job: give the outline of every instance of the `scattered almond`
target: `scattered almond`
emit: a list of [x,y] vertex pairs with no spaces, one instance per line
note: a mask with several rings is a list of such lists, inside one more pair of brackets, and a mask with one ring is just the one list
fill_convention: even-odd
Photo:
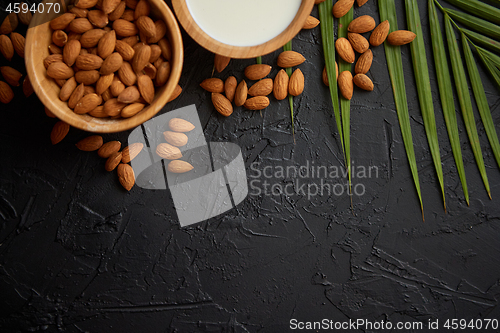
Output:
[[224,92],[224,83],[221,79],[217,78],[208,78],[210,79],[205,79],[200,85],[201,87],[207,91],[214,93],[220,93]]
[[303,92],[304,88],[304,76],[301,70],[297,68],[293,73],[290,78],[289,83],[289,94],[293,96],[297,96],[299,95]]
[[306,20],[305,25],[304,23],[303,29],[312,29],[319,25],[320,21],[316,18],[315,17],[310,15]]
[[250,110],[261,110],[269,106],[270,102],[268,97],[264,96],[258,96],[247,99],[244,104],[244,107]]
[[106,163],[105,164],[105,170],[109,172],[114,170],[121,162],[122,158],[122,152],[119,152],[118,151],[111,153],[111,154],[107,159]]
[[286,68],[297,66],[301,64],[305,61],[305,58],[300,53],[293,51],[285,51],[279,54],[277,61],[277,64],[279,67]]
[[215,68],[218,73],[222,72],[227,66],[232,58],[224,56],[217,54],[215,54],[214,63]]
[[58,121],[53,127],[50,136],[52,144],[54,145],[60,142],[65,138],[69,131],[70,127],[68,124],[62,121]]
[[390,33],[387,37],[387,41],[392,45],[399,46],[404,45],[410,43],[415,39],[416,35],[416,34],[410,31],[406,30],[398,30]]
[[14,87],[16,87],[20,85],[19,80],[21,79],[22,75],[20,72],[13,68],[9,66],[0,66],[0,71],[3,77],[8,84]]
[[141,143],[133,143],[123,149],[122,153],[123,153],[122,159],[122,163],[128,163],[134,159],[142,150],[145,144]]
[[256,64],[246,67],[244,73],[246,77],[250,80],[259,80],[265,77],[270,73],[271,69],[272,69],[270,65],[264,64]]
[[166,131],[164,132],[163,133],[164,137],[167,142],[168,143],[174,146],[179,147],[186,145],[188,141],[188,138],[186,134],[180,132]]
[[249,88],[248,93],[249,95],[254,96],[266,96],[273,92],[273,81],[271,78],[267,78],[259,81],[254,84]]
[[169,172],[176,173],[184,173],[190,171],[194,168],[190,163],[180,160],[173,160],[168,164],[167,169]]
[[357,33],[348,33],[348,39],[351,44],[351,45],[355,51],[362,54],[368,50],[370,45],[367,39],[361,35]]
[[244,105],[245,101],[247,100],[248,90],[245,80],[242,80],[238,85],[235,92],[234,102],[236,106],[240,106]]
[[94,135],[87,137],[79,141],[76,145],[77,148],[83,151],[94,151],[99,149],[103,144],[103,140],[102,136],[98,135]]
[[281,100],[285,99],[288,95],[289,76],[288,75],[285,71],[284,69],[281,69],[276,76],[274,80],[273,90],[273,94],[274,96],[277,100]]
[[130,165],[121,163],[122,164],[119,164],[117,168],[117,172],[120,184],[128,191],[130,191],[134,185],[135,183],[135,175],[133,170],[131,166]]
[[0,51],[6,60],[10,61],[14,55],[14,48],[11,40],[8,36],[4,35],[0,35]]
[[364,74],[356,74],[353,79],[354,84],[360,88],[364,90],[371,91],[373,91],[374,87],[373,83],[369,77]]
[[355,73],[358,74],[366,74],[369,70],[371,66],[373,59],[373,54],[371,50],[369,49],[359,57],[356,63],[355,69]]
[[353,92],[353,79],[352,75],[350,71],[344,71],[339,74],[338,81],[338,83],[339,89],[343,97],[349,100],[352,98]]
[[348,31],[360,34],[368,32],[374,29],[376,25],[375,21],[371,16],[367,15],[363,15],[353,20],[348,26]]
[[177,132],[188,132],[194,129],[195,127],[192,123],[186,120],[179,118],[171,118],[169,122],[169,127],[172,131]]
[[179,148],[178,148],[167,143],[161,143],[157,146],[156,150],[156,154],[164,159],[173,160],[181,158],[183,156]]
[[338,38],[335,43],[336,50],[340,57],[345,61],[349,63],[353,63],[355,60],[355,54],[353,48],[350,43],[347,39],[342,37],[343,38]]
[[14,95],[14,94],[11,87],[6,83],[4,81],[0,81],[0,102],[4,104],[6,104],[10,102],[13,99]]
[[226,117],[232,114],[233,110],[233,108],[231,103],[226,97],[219,93],[212,93],[211,99],[214,106],[217,111],[222,115]]
[[237,81],[235,77],[233,76],[229,76],[226,80],[224,84],[224,91],[227,99],[231,102],[234,100],[234,96],[236,91],[237,83]]
[[352,7],[354,3],[354,0],[338,0],[334,5],[332,9],[332,14],[333,12],[334,17],[339,18],[347,14]]
[[386,20],[382,22],[373,30],[369,40],[371,45],[375,47],[381,45],[386,39],[388,35],[390,28],[390,24],[388,20]]
[[119,141],[110,141],[106,143],[105,143],[99,148],[98,152],[97,152],[100,157],[104,158],[108,158],[113,154],[119,151],[121,147],[121,142]]

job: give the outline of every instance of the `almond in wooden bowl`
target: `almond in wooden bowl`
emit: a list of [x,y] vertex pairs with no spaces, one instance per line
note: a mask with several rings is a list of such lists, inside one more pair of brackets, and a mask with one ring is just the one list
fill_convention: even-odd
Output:
[[[110,133],[124,131],[135,127],[150,119],[163,108],[165,104],[169,101],[176,90],[182,69],[183,61],[183,46],[181,33],[175,17],[163,0],[147,0],[146,8],[151,12],[147,15],[154,21],[161,20],[165,23],[166,29],[165,37],[168,41],[170,49],[169,56],[170,74],[164,85],[160,87],[155,87],[155,93],[152,102],[134,115],[128,118],[106,117],[93,117],[91,112],[83,114],[77,114],[63,101],[59,98],[60,88],[54,80],[47,75],[47,71],[43,61],[49,54],[49,46],[52,42],[53,30],[50,26],[50,21],[61,14],[52,12],[42,14],[38,13],[33,16],[27,34],[25,56],[26,68],[35,92],[44,105],[52,111],[58,118],[72,126],[91,132]],[[129,36],[121,36],[117,33],[116,39],[128,42]],[[149,21],[140,26],[145,30],[149,30]],[[61,1],[62,13],[67,11],[65,3]],[[88,70],[88,74],[97,73],[100,77],[99,70]],[[106,29],[114,29],[111,20]],[[149,37],[144,36],[148,43],[153,42]],[[53,2],[53,0],[45,0],[44,2]],[[119,48],[113,51],[120,53]],[[163,26],[157,28],[163,30]],[[95,48],[97,54],[97,44]],[[76,81],[80,81],[77,76]]]

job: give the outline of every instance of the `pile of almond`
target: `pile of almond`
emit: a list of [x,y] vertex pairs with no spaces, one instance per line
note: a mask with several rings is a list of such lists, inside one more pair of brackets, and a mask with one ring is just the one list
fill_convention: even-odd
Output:
[[[389,35],[390,25],[388,20],[382,22],[377,26],[374,19],[368,15],[363,15],[353,20],[348,26],[348,38],[338,38],[335,43],[335,47],[338,54],[341,59],[348,63],[355,63],[355,52],[360,54],[355,66],[355,75],[354,78],[350,71],[344,71],[339,74],[337,69],[337,80],[340,92],[344,98],[350,100],[353,95],[353,83],[360,88],[371,92],[375,88],[372,81],[366,74],[370,69],[373,59],[373,54],[369,47],[375,47],[383,44],[386,39],[390,44],[398,46],[412,42],[416,36],[413,32],[405,30],[392,31]],[[339,0],[334,5],[332,10],[334,17],[339,18],[347,14],[354,4],[354,0]],[[329,84],[325,68],[323,71],[323,80],[326,85]],[[368,0],[357,0],[358,6],[364,5]],[[372,31],[368,41],[362,34],[368,33]]]
[[[153,102],[155,95],[155,87],[163,86],[168,80],[170,72],[171,46],[166,36],[167,26],[162,20],[153,21],[150,17],[150,3],[145,0],[77,0],[72,8],[66,13],[50,21],[53,43],[48,46],[50,54],[44,61],[48,76],[54,79],[61,88],[59,98],[78,114],[88,114],[95,117],[128,118],[137,114],[148,104]],[[170,100],[174,99],[181,93],[182,89],[178,86]]]
[[[216,110],[222,115],[227,117],[233,113],[233,104],[238,107],[242,106],[249,110],[261,110],[269,106],[270,102],[268,95],[273,94],[276,100],[284,100],[288,95],[297,96],[303,92],[304,86],[304,75],[300,69],[296,69],[290,77],[287,74],[284,69],[280,70],[274,79],[267,77],[273,68],[269,65],[265,64],[254,64],[245,68],[244,74],[247,79],[255,82],[249,88],[244,78],[238,83],[236,77],[230,76],[223,81],[221,78],[212,78],[206,79],[199,85],[204,89],[212,94],[211,99]],[[300,53],[293,51],[284,51],[278,57],[278,66],[282,68],[289,68],[297,66],[303,63],[305,59]],[[230,58],[215,54],[214,66],[218,73],[222,72],[229,63]]]
[[[28,11],[24,14],[21,10],[20,14],[12,13],[6,16],[6,17],[0,26],[0,51],[5,59],[10,62],[16,53],[19,57],[24,58],[25,38],[22,34],[15,31],[20,23],[27,26],[30,22],[32,17],[31,12]],[[22,75],[20,71],[10,66],[1,66],[0,69],[2,76],[5,81],[0,81],[0,103],[7,104],[14,98],[14,92],[11,88],[20,86],[20,82]],[[28,97],[33,93],[33,89],[27,76],[25,76],[22,84],[22,88],[25,96]],[[22,2],[19,6],[23,7]]]

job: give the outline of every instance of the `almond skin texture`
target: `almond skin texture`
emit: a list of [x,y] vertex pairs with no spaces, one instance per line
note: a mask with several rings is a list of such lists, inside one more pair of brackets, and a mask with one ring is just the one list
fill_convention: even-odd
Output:
[[77,103],[74,109],[74,112],[78,114],[85,114],[91,111],[97,107],[102,102],[102,98],[96,94],[94,93],[90,93],[88,94],[83,96]]
[[121,142],[119,141],[109,141],[101,146],[101,147],[98,151],[98,155],[103,158],[108,158],[113,154],[119,151],[121,147]]
[[96,55],[90,54],[85,54],[83,55],[79,55],[76,59],[75,65],[79,68],[77,69],[86,70],[95,70],[100,68],[103,63],[103,59]]
[[67,35],[64,31],[60,30],[57,30],[53,32],[52,37],[52,42],[56,45],[60,47],[62,47],[66,44],[68,40],[68,36]]
[[172,131],[177,132],[188,132],[194,129],[195,127],[193,124],[186,120],[179,118],[171,118],[169,122],[169,127]]
[[247,67],[245,69],[244,73],[246,77],[250,80],[259,80],[267,76],[270,72],[272,68],[269,65],[265,64],[255,64]]
[[354,50],[351,45],[349,41],[345,38],[338,38],[336,42],[335,43],[336,50],[340,57],[345,61],[349,63],[353,63],[355,60],[355,55]]
[[106,115],[111,117],[118,116],[121,112],[123,108],[127,106],[127,104],[125,103],[118,102],[117,98],[112,98],[105,102],[103,106],[103,111]]
[[354,0],[338,0],[333,7],[332,11],[333,15],[337,18],[339,18],[347,14],[352,7],[354,3]]
[[293,51],[284,51],[278,56],[277,63],[279,67],[285,68],[297,66],[301,64],[305,61],[305,58],[300,53]]
[[343,97],[349,100],[352,98],[353,92],[353,79],[352,74],[348,71],[344,71],[339,75],[338,79],[338,83],[339,89]]
[[94,151],[100,149],[103,144],[103,140],[102,136],[98,135],[94,135],[85,138],[79,141],[76,145],[77,148],[83,151]]
[[89,22],[87,18],[75,18],[74,21],[73,19],[69,25],[69,30],[79,34],[82,34],[93,29],[93,25]]
[[232,58],[224,56],[216,54],[215,53],[214,64],[215,68],[218,73],[222,72],[227,66]]
[[2,81],[0,81],[0,102],[4,104],[7,104],[13,99],[14,95],[14,94],[11,87],[6,83]]
[[147,16],[141,16],[136,20],[136,24],[139,30],[142,34],[148,38],[155,38],[156,34],[156,29],[155,24],[153,20]]
[[122,154],[122,163],[128,163],[134,159],[142,150],[145,144],[141,143],[133,143],[123,149]]
[[15,30],[17,28],[18,24],[18,17],[16,13],[9,13],[5,18],[0,26],[0,34],[9,34]]
[[10,61],[14,55],[14,49],[13,44],[11,40],[8,36],[4,35],[0,35],[0,51],[7,60]]
[[220,93],[224,92],[224,83],[221,79],[217,78],[208,78],[210,79],[205,79],[200,85],[201,87],[207,91],[214,93]]
[[[63,60],[63,56],[60,54],[53,54],[46,57],[43,62],[46,69],[50,66],[49,65],[55,62],[62,62]],[[76,61],[76,56],[75,59]]]
[[107,75],[102,75],[99,79],[96,84],[96,92],[98,95],[102,95],[111,85],[113,81],[114,77],[114,74],[112,73]]
[[390,24],[388,20],[384,20],[386,21],[381,22],[374,30],[371,35],[369,41],[371,45],[375,47],[381,45],[386,39],[388,35],[390,28]]
[[76,59],[79,55],[81,50],[81,45],[79,41],[80,40],[71,40],[64,46],[63,53],[63,59],[65,63],[69,66],[73,66],[75,63]]
[[416,34],[410,31],[404,30],[396,30],[398,31],[394,31],[387,36],[387,41],[392,45],[399,46],[404,45],[410,43],[415,39],[416,35]]
[[139,91],[141,95],[148,104],[152,103],[154,99],[154,93],[155,93],[153,81],[152,80],[149,76],[145,75],[141,75],[138,79],[137,83]]
[[100,69],[100,74],[103,75],[108,75],[113,73],[117,71],[122,67],[123,63],[123,59],[119,53],[115,52],[114,52],[105,59]]
[[234,97],[237,85],[237,81],[235,77],[233,76],[229,76],[226,80],[224,84],[224,90],[226,98],[231,102],[234,100]]
[[188,141],[188,138],[186,134],[178,132],[166,131],[164,132],[163,133],[164,137],[167,142],[168,143],[177,147],[180,147],[186,145]]
[[140,93],[136,86],[130,86],[123,90],[117,98],[118,102],[125,103],[132,103],[138,101],[140,97]]
[[108,15],[101,10],[90,10],[87,15],[87,17],[92,25],[93,25],[97,28],[103,28],[108,25],[109,22]]
[[71,78],[67,80],[65,84],[61,88],[60,92],[59,97],[61,100],[62,101],[68,101],[71,95],[76,88],[77,87],[77,83],[74,77],[71,77]]
[[219,93],[212,93],[211,99],[214,106],[217,111],[222,115],[226,117],[232,114],[233,110],[232,104],[231,103],[226,97]]
[[234,102],[236,106],[243,106],[247,98],[248,92],[247,84],[246,84],[245,80],[242,80],[238,85],[235,92]]
[[277,100],[281,100],[285,99],[288,95],[289,76],[287,74],[284,69],[281,69],[276,76],[274,80],[273,90],[273,94],[274,96]]
[[133,103],[126,106],[122,109],[120,113],[121,117],[126,118],[128,118],[133,116],[140,112],[145,106],[145,104],[141,103]]
[[62,30],[66,29],[76,16],[75,14],[71,13],[66,13],[59,16],[50,21],[50,28],[53,30]]
[[137,5],[134,12],[134,19],[136,20],[141,16],[149,16],[150,12],[150,5],[148,1],[145,0],[141,0],[137,2]]
[[170,75],[171,68],[169,62],[164,62],[158,67],[156,75],[155,82],[157,86],[163,86],[167,81]]
[[13,68],[9,66],[0,66],[0,71],[2,75],[9,85],[16,87],[20,86],[19,80],[21,79],[22,75],[20,72]]
[[149,62],[149,60],[151,56],[151,47],[148,45],[141,45],[137,50],[132,60],[132,66],[135,72],[137,73],[143,70],[143,69]]
[[14,32],[10,33],[10,38],[14,49],[17,54],[22,58],[24,58],[25,42],[25,38],[21,34]]
[[70,127],[68,124],[62,121],[58,121],[53,127],[50,136],[52,144],[54,145],[62,141],[67,134],[68,134]]
[[173,160],[168,164],[167,169],[169,172],[176,173],[184,173],[190,171],[194,168],[190,163],[180,160]]
[[155,36],[148,39],[147,42],[150,44],[154,44],[159,42],[165,35],[167,31],[167,27],[164,21],[162,20],[158,20],[154,22],[155,26]]
[[99,40],[97,48],[97,53],[102,59],[106,59],[108,56],[112,54],[115,49],[116,41],[116,32],[113,30],[108,32]]
[[[29,25],[31,21],[32,17],[32,13],[29,10],[25,13],[24,14],[22,10],[18,13],[18,17],[19,21],[20,22],[25,25]],[[20,8],[23,8],[23,4],[25,3],[21,3]]]
[[253,97],[246,100],[244,104],[244,107],[250,110],[261,110],[265,108],[269,105],[270,102],[268,97],[264,96],[256,96],[258,97]]
[[348,31],[351,32],[358,33],[360,34],[368,32],[374,29],[376,25],[375,21],[371,16],[367,15],[363,15],[353,20],[348,26]]
[[289,94],[293,96],[297,96],[301,94],[303,92],[304,88],[304,76],[301,70],[300,69],[296,69],[291,76],[289,82]]
[[316,18],[315,17],[310,15],[306,20],[305,25],[304,23],[303,29],[312,29],[319,25],[320,21]]
[[76,106],[78,102],[84,95],[84,89],[85,87],[83,83],[82,83],[76,87],[71,94],[71,95],[68,101],[68,107],[72,109],[74,109]]
[[266,96],[270,94],[273,90],[273,80],[269,78],[267,78],[259,81],[254,84],[249,88],[248,93],[249,95],[254,96]]
[[107,159],[106,163],[105,164],[105,170],[109,172],[115,169],[121,162],[122,156],[122,152],[120,152],[116,151],[118,152],[113,152]]
[[93,70],[87,71],[81,70],[75,73],[75,78],[78,83],[83,83],[86,85],[91,85],[97,82],[100,76],[98,71],[97,70]]
[[118,74],[121,81],[123,83],[128,86],[130,86],[134,85],[137,80],[137,77],[132,68],[132,67],[129,62],[123,62],[123,63],[119,70],[118,69]]
[[374,87],[373,83],[369,77],[364,74],[356,74],[353,79],[354,84],[360,88],[367,91],[373,91]]
[[119,164],[117,168],[117,172],[120,184],[128,191],[130,191],[133,187],[135,183],[135,175],[133,170],[131,166],[130,165],[121,163],[122,164]]
[[48,68],[47,69],[47,75],[52,78],[57,80],[64,79],[68,79],[74,75],[74,73],[73,69],[69,67],[65,64],[62,62],[55,62],[51,64],[50,64]]
[[351,44],[351,45],[355,51],[361,54],[367,51],[368,50],[370,45],[367,39],[361,35],[356,33],[348,33],[348,39]]
[[355,71],[356,74],[366,74],[369,70],[371,66],[373,59],[373,54],[371,50],[368,50],[360,56],[356,62]]
[[135,24],[131,22],[127,21],[123,19],[119,19],[113,22],[113,28],[118,36],[125,37],[134,36],[138,34],[138,30]]
[[103,0],[102,3],[102,9],[105,14],[109,14],[113,12],[117,7],[120,4],[121,0]]
[[135,50],[130,45],[126,43],[121,40],[116,40],[115,47],[116,51],[120,54],[125,61],[130,61],[133,57],[135,53]]
[[161,143],[157,146],[156,150],[156,154],[164,159],[173,160],[181,158],[183,156],[179,148],[178,148],[167,143]]
[[98,45],[98,44],[100,40],[106,33],[107,32],[102,29],[92,29],[82,34],[80,41],[82,48],[92,48]]
[[125,1],[121,1],[118,5],[112,12],[108,14],[108,17],[110,21],[114,21],[122,17],[123,14],[126,8],[126,4]]

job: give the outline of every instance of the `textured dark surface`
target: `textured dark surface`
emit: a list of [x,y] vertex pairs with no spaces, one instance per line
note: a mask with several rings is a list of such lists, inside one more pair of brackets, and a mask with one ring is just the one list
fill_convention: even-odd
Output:
[[[373,321],[422,322],[427,325],[428,320],[500,318],[499,302],[500,292],[500,175],[476,109],[475,113],[493,198],[490,202],[480,178],[459,113],[459,127],[471,200],[469,208],[464,201],[439,103],[435,75],[431,75],[444,174],[448,213],[444,209],[427,143],[414,86],[409,48],[402,47],[412,127],[426,216],[424,224],[404,151],[382,46],[374,49],[374,62],[369,75],[375,82],[375,92],[368,93],[355,89],[352,105],[352,158],[356,166],[378,167],[378,177],[353,179],[367,188],[364,196],[354,196],[352,211],[348,195],[293,195],[259,196],[251,194],[236,210],[188,228],[179,228],[170,192],[145,190],[135,187],[128,193],[122,189],[115,174],[104,171],[104,161],[95,154],[78,151],[73,144],[88,134],[72,128],[66,140],[53,147],[48,137],[55,120],[44,116],[43,107],[34,95],[26,100],[18,88],[13,103],[1,106],[0,141],[0,331],[138,332],[288,332],[291,318],[303,321],[365,319]],[[341,168],[343,161],[327,88],[320,82],[323,65],[320,28],[301,32],[293,41],[293,49],[304,54],[308,61],[299,66],[306,76],[305,93],[295,99],[296,145],[292,138],[288,102],[271,99],[271,104],[262,114],[238,108],[228,119],[217,114],[199,83],[212,75],[213,56],[185,36],[185,64],[180,83],[184,90],[179,98],[165,107],[164,112],[195,103],[208,141],[232,142],[241,146],[249,180],[265,181],[249,166],[258,161],[256,168],[311,164]],[[500,100],[498,91],[483,72],[485,88],[497,130],[500,123]],[[242,69],[255,60],[234,60],[224,72],[214,76],[243,78]],[[370,1],[354,15],[371,14],[378,20],[376,1]],[[425,39],[429,41],[426,2],[420,1]],[[276,52],[263,57],[263,62],[273,65],[272,78],[277,73]],[[117,139],[125,143],[129,132],[104,136],[105,141]],[[269,181],[285,185],[297,180],[278,176]],[[403,4],[398,2],[400,29],[405,27]],[[299,179],[300,184],[319,183],[321,179]],[[337,184],[345,179],[329,179]]]

